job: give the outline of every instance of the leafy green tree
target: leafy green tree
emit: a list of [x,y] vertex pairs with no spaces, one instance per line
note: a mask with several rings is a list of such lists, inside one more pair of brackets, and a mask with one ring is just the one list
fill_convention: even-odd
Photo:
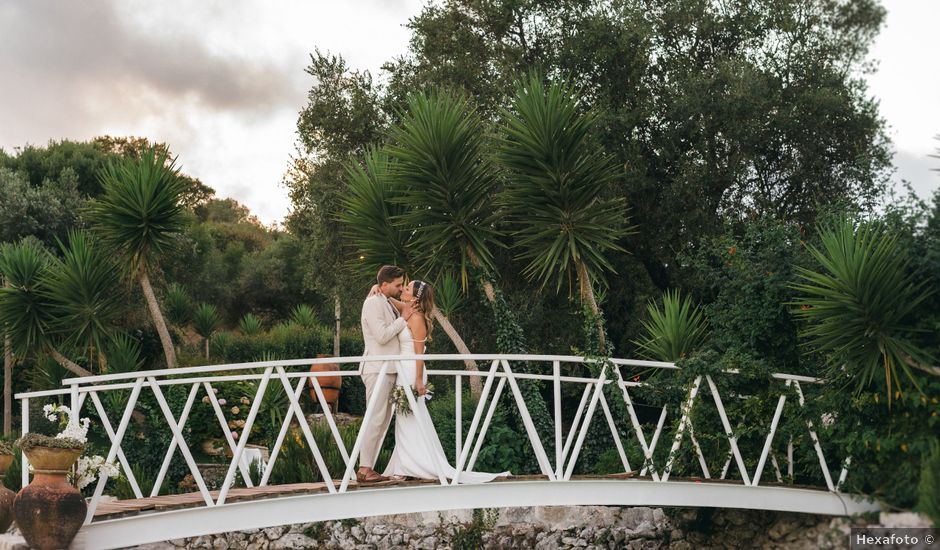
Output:
[[884,376],[889,405],[895,389],[901,390],[901,375],[918,387],[912,368],[940,375],[940,368],[930,366],[935,358],[930,351],[917,345],[913,338],[917,330],[911,315],[933,291],[925,281],[916,282],[910,271],[910,262],[903,251],[898,250],[899,236],[876,222],[856,222],[847,217],[820,229],[821,247],[807,246],[817,265],[814,269],[798,268],[799,281],[792,286],[801,295],[794,304],[799,307],[794,313],[806,323],[802,332],[807,347],[824,355],[828,364],[828,377],[837,382],[854,383],[857,392],[867,387],[878,377]]
[[[721,229],[723,219],[736,219],[756,213],[812,224],[820,208],[837,201],[871,207],[883,191],[890,171],[890,149],[882,121],[862,79],[867,51],[885,16],[877,0],[796,3],[778,0],[743,3],[702,2],[698,0],[655,0],[639,3],[604,1],[587,6],[580,0],[513,2],[452,0],[427,6],[407,25],[413,32],[408,53],[385,66],[391,77],[385,102],[395,109],[403,105],[409,92],[433,86],[451,87],[475,98],[485,118],[494,117],[512,92],[515,75],[540,68],[547,74],[565,74],[584,89],[585,104],[601,112],[594,138],[627,172],[619,191],[633,210],[645,214],[636,220],[637,232],[624,243],[634,256],[613,262],[618,271],[634,271],[631,264],[639,262],[659,289],[677,285],[674,253],[694,247],[697,239]],[[610,297],[614,302],[631,289],[623,289]]]
[[65,167],[55,180],[45,179],[38,185],[31,184],[23,173],[18,173],[6,168],[0,168],[0,196],[5,197],[0,204],[0,242],[15,242],[27,236],[33,236],[48,245],[54,245],[57,238],[64,238],[68,229],[76,227],[81,223],[79,213],[84,202],[77,189],[77,176],[71,168]]
[[209,359],[209,341],[211,337],[218,329],[221,324],[221,318],[215,306],[208,304],[202,303],[195,309],[193,317],[193,327],[197,333],[203,338],[205,349],[206,359]]
[[[345,164],[349,156],[361,157],[369,147],[382,142],[386,117],[380,107],[380,88],[369,73],[350,70],[343,58],[317,50],[311,57],[311,62],[306,71],[314,83],[308,93],[307,103],[298,118],[298,152],[285,179],[293,207],[286,221],[287,228],[303,242],[302,254],[294,260],[303,266],[304,286],[322,296],[339,297],[344,311],[358,311],[363,296],[374,281],[372,273],[350,272],[346,263],[351,254],[350,246],[342,235],[340,222],[336,218],[345,189],[346,169]],[[331,316],[334,308],[331,302],[328,307]]]
[[184,189],[174,162],[155,148],[151,148],[137,161],[127,159],[109,163],[101,175],[103,191],[102,196],[92,202],[88,212],[88,217],[104,242],[125,261],[128,275],[140,283],[152,319],[159,335],[168,367],[173,368],[177,363],[173,344],[150,280],[150,270],[157,268],[156,258],[174,244],[174,237],[184,228],[183,208],[180,199]]
[[605,256],[612,252],[625,252],[618,242],[625,234],[626,208],[622,197],[605,197],[606,188],[619,175],[609,156],[590,141],[590,133],[596,121],[596,113],[580,113],[578,92],[567,82],[555,82],[546,87],[536,73],[518,83],[513,105],[503,111],[504,124],[500,160],[509,172],[501,200],[502,209],[506,212],[519,259],[528,262],[523,272],[529,279],[538,281],[542,288],[553,282],[559,290],[566,278],[570,289],[572,279],[577,279],[582,303],[597,321],[598,343],[602,351],[607,348],[600,310],[595,296],[594,283],[613,268]]

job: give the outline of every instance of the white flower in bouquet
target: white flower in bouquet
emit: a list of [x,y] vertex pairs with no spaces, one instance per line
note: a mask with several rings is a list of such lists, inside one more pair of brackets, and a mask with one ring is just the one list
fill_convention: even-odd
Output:
[[[396,386],[393,390],[390,396],[390,400],[396,410],[396,414],[408,415],[412,413],[410,403],[408,399],[403,386]],[[416,390],[412,385],[411,390],[417,399],[422,399],[429,400],[433,397],[434,386],[431,382],[425,385],[426,393],[422,396],[417,396]]]

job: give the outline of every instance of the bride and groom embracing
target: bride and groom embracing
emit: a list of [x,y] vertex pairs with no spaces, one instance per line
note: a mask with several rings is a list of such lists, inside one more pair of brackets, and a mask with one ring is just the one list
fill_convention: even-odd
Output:
[[[359,369],[366,389],[366,404],[372,403],[373,392],[379,391],[369,423],[361,428],[363,434],[357,479],[360,483],[409,478],[438,479],[439,466],[446,478],[453,479],[457,471],[449,464],[426,406],[427,392],[427,374],[423,360],[402,360],[389,362],[383,383],[378,387],[382,361],[364,361]],[[424,281],[413,280],[405,284],[405,271],[397,266],[382,266],[377,275],[377,282],[363,304],[361,320],[366,356],[423,355],[433,327],[434,295],[432,287]],[[395,387],[413,387],[417,406],[409,414],[399,413],[396,417],[394,450],[384,473],[380,474],[373,469],[393,413],[393,395]],[[484,483],[511,473],[461,472],[459,481],[463,483]]]

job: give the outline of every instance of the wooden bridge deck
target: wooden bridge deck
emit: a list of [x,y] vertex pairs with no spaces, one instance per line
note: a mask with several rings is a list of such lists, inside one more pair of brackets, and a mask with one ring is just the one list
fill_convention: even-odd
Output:
[[[114,519],[147,513],[206,506],[204,498],[200,492],[190,492],[135,499],[100,502],[93,517],[95,521]],[[273,498],[305,494],[316,494],[328,492],[325,482],[291,484],[246,488],[231,488],[226,499],[226,503]],[[388,481],[367,484],[349,483],[347,490],[395,488],[432,484],[439,484],[438,480],[426,479],[416,480]],[[508,481],[548,481],[547,475],[530,475],[499,478],[493,482]],[[633,477],[634,473],[620,473],[602,476],[598,475],[573,476],[572,479],[625,479]],[[209,492],[214,499],[218,497],[219,490]],[[334,480],[335,487],[340,485],[340,480]]]

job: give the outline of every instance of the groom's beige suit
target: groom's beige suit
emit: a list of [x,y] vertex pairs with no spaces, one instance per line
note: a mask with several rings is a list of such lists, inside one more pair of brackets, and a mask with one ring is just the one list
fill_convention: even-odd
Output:
[[[363,304],[361,319],[362,331],[365,347],[364,356],[400,355],[400,348],[398,334],[406,327],[406,322],[385,296],[380,294],[368,297]],[[398,361],[389,361],[381,393],[378,397],[370,423],[363,427],[364,434],[360,454],[360,467],[374,467],[381,445],[391,421],[393,408],[389,398],[395,385]],[[366,392],[366,404],[370,403],[384,361],[366,361],[361,364],[360,369]]]

